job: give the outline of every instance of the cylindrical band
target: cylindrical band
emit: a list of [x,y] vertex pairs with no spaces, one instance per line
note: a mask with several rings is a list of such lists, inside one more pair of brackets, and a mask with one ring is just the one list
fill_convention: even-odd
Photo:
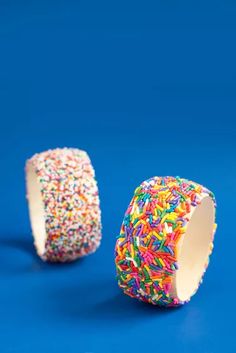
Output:
[[34,155],[26,164],[27,192],[32,230],[38,255],[44,260],[55,262],[60,262],[71,261],[95,251],[100,244],[101,234],[101,219],[97,184],[94,175],[94,171],[87,153],[79,149],[67,148],[59,149],[59,148]]
[[116,243],[115,260],[119,285],[128,296],[135,297],[145,302],[165,306],[176,306],[187,302],[197,289],[208,264],[213,245],[212,241],[216,229],[215,218],[215,199],[213,193],[197,183],[176,177],[154,177],[142,183],[137,189],[125,214],[120,234]]

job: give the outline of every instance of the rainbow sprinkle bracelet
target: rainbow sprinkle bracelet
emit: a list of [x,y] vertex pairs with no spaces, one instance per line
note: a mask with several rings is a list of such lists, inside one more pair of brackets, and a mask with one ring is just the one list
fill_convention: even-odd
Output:
[[[212,242],[216,227],[215,220],[215,199],[213,193],[204,187],[194,182],[177,177],[154,177],[145,181],[137,188],[125,214],[120,233],[116,242],[115,255],[115,261],[119,286],[128,296],[156,305],[172,307],[187,302],[196,291],[204,273],[209,261],[209,257],[212,251],[213,246]],[[196,285],[189,296],[183,300],[176,294],[176,275],[179,270],[180,246],[187,235],[187,230],[194,213],[205,198],[208,198],[212,204],[212,223],[208,226],[209,232],[209,242],[206,249],[206,254],[202,271]],[[198,245],[196,238],[196,249]]]
[[44,260],[55,262],[61,262],[70,261],[88,254],[94,252],[100,244],[101,234],[101,217],[97,184],[94,175],[94,171],[87,153],[81,150],[72,148],[59,148],[34,155],[26,164],[27,188],[27,196],[29,203],[30,218],[37,252],[40,257]]

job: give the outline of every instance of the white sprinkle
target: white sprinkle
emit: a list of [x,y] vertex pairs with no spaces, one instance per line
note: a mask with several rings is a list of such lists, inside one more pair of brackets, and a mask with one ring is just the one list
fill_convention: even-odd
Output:
[[145,296],[146,294],[141,287],[138,291],[141,295]]
[[129,257],[126,257],[126,260],[132,261],[134,263],[135,267],[139,267],[138,266],[136,262],[133,258]]
[[130,214],[133,214],[135,210],[135,203],[134,203],[130,212]]
[[173,232],[172,226],[169,227],[166,222],[164,223],[165,229],[167,234],[169,234]]
[[152,299],[153,300],[155,301],[159,296],[159,294],[157,294],[153,296]]

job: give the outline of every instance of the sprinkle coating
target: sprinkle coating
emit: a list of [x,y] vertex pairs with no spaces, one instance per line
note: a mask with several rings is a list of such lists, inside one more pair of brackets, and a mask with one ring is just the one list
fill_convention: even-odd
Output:
[[49,150],[45,152],[34,155],[26,164],[26,173],[32,166],[37,176],[37,181],[40,186],[41,193],[44,209],[44,217],[46,233],[46,239],[45,250],[43,254],[39,254],[43,260],[55,262],[61,262],[70,261],[88,254],[94,252],[100,244],[101,236],[101,216],[97,184],[94,175],[94,170],[86,152],[78,149],[70,148]]
[[[137,188],[125,214],[120,233],[116,242],[115,255],[115,261],[117,273],[118,283],[125,293],[130,296],[155,305],[166,306],[177,306],[184,303],[177,298],[173,293],[172,288],[174,275],[178,268],[178,243],[185,233],[191,212],[199,205],[204,197],[210,196],[215,204],[215,198],[212,192],[197,183],[177,177],[154,177],[145,181]],[[214,244],[210,243],[208,255],[210,255]],[[215,224],[212,230],[212,242],[216,226]],[[209,260],[209,256],[205,268],[206,270]]]

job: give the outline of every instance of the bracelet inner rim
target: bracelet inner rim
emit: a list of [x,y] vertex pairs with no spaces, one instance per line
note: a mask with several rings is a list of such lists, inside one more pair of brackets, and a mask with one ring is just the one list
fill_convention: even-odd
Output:
[[188,300],[195,292],[204,273],[208,258],[211,251],[212,235],[213,235],[215,220],[215,208],[213,200],[210,196],[206,196],[202,200],[200,204],[193,210],[188,223],[186,231],[178,245],[177,251],[178,255],[177,261],[179,267],[175,274],[174,282],[175,294],[179,300],[184,301]]
[[35,244],[39,256],[41,256],[45,253],[46,239],[47,237],[45,225],[45,215],[41,189],[40,183],[37,176],[32,164],[29,163],[27,169],[27,190],[29,207],[29,211],[32,230],[33,236],[34,236]]

